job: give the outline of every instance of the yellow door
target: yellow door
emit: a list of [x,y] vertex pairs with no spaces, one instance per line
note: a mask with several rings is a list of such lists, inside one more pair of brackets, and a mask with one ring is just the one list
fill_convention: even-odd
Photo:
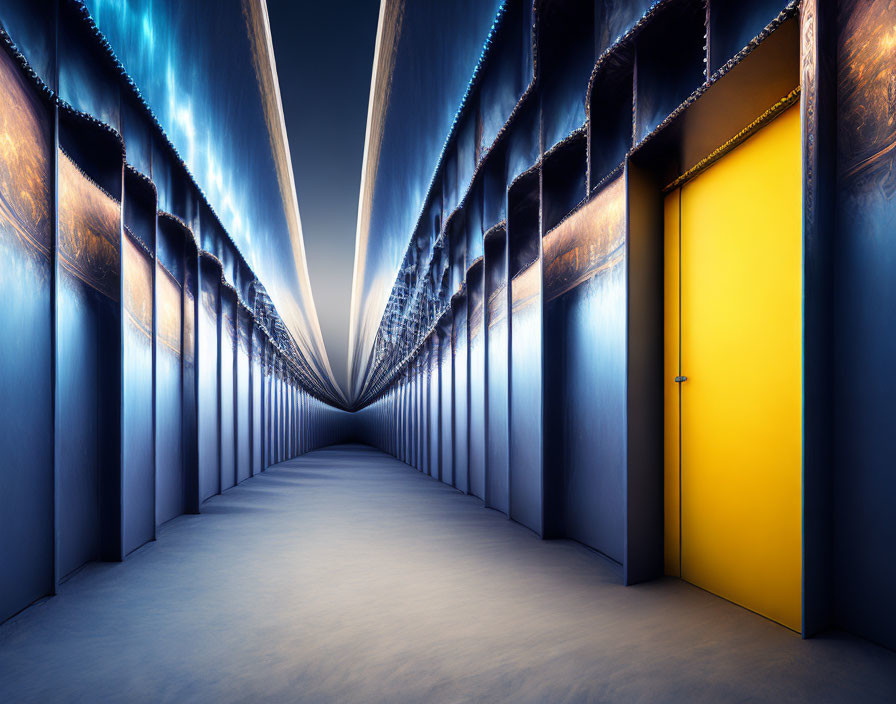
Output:
[[665,202],[666,264],[666,571],[798,631],[801,627],[801,222],[800,110],[794,106],[688,183],[668,195]]

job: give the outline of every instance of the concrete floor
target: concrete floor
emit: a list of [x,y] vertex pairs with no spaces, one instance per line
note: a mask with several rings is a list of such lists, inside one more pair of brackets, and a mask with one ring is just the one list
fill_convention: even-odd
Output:
[[120,564],[91,564],[62,586],[61,592],[0,626],[0,702],[186,702],[300,701],[305,702],[589,702],[896,701],[896,653],[838,633],[805,642],[785,628],[675,579],[626,588],[619,585],[618,568],[576,543],[539,541],[532,533],[455,491],[372,449],[345,445],[320,451],[278,466],[205,503],[202,516],[183,516],[164,526],[158,539]]

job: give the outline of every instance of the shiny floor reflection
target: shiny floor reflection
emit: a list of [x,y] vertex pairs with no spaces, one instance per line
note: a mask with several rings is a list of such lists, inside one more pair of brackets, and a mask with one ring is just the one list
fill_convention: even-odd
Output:
[[548,702],[619,701],[893,701],[896,696],[896,653],[838,634],[805,642],[784,628],[680,581],[667,580],[630,588],[620,587],[615,566],[574,542],[547,542],[467,497],[374,450],[356,445],[321,450],[275,467],[203,505],[203,516],[182,516],[163,527],[159,538],[122,564],[91,564],[63,586],[59,596],[37,605],[0,627],[0,701],[171,701],[446,702],[477,701]]

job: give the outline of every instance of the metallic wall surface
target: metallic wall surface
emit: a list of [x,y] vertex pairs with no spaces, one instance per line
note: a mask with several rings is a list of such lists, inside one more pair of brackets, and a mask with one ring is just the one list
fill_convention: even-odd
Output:
[[430,398],[430,342],[428,338],[422,349],[422,363],[420,377],[420,417],[421,421],[419,430],[420,440],[420,452],[419,459],[422,471],[427,474],[431,474],[430,467],[431,423]]
[[625,336],[626,286],[624,248],[625,236],[625,183],[621,177],[609,185],[584,207],[546,236],[544,244],[546,327],[553,333],[545,338],[545,356],[550,380],[546,385],[549,425],[546,434],[556,434],[559,457],[552,457],[552,479],[557,485],[559,504],[553,508],[562,516],[562,533],[598,550],[620,563],[623,559],[626,460],[625,451]]
[[[203,1],[137,0],[125,4],[86,0],[82,3],[62,3],[67,20],[61,25],[83,31],[86,23],[73,21],[86,11],[92,23],[128,74],[223,225],[221,241],[234,250],[260,278],[294,339],[317,375],[330,387],[334,384],[320,334],[305,262],[301,223],[290,178],[288,147],[283,137],[281,108],[275,97],[276,70],[268,50],[267,18],[262,3],[234,0],[218,3],[212,13]],[[62,96],[77,108],[118,129],[113,112],[119,102],[106,92],[88,92],[85,81],[69,82],[72,91]],[[162,207],[178,215],[198,232],[199,213],[185,200],[182,188],[174,188],[172,195],[180,204],[168,202],[166,193],[159,193]],[[218,249],[209,249],[204,238],[202,246],[223,260],[226,281],[240,290],[240,276]],[[97,61],[66,62],[59,68],[66,72],[99,65]],[[79,38],[72,43],[83,48],[87,43]]]
[[275,361],[275,365],[272,377],[273,395],[272,423],[271,427],[272,437],[272,465],[281,462],[283,458],[282,447],[283,386],[280,376],[279,363]]
[[509,341],[506,231],[499,227],[485,244],[484,273],[484,329],[486,341],[486,474],[485,499],[487,506],[509,514]]
[[[394,3],[396,11],[390,15],[392,26],[380,29],[381,35],[388,29],[395,43],[393,59],[375,76],[372,119],[382,130],[372,133],[362,176],[364,194],[360,205],[350,335],[350,376],[355,386],[350,393],[356,397],[371,364],[375,336],[415,226],[428,204],[427,197],[442,151],[500,8],[505,4],[500,0],[463,0],[449,4],[435,0]],[[521,6],[526,2],[512,2]]]
[[440,390],[441,408],[441,434],[440,441],[441,455],[440,462],[441,472],[440,477],[443,482],[452,486],[456,486],[456,481],[454,467],[454,435],[455,431],[454,410],[454,368],[452,346],[452,327],[450,322],[446,321],[447,329],[443,327],[439,337],[440,343],[440,372],[441,386]]
[[0,25],[14,38],[19,50],[36,73],[42,77],[51,90],[57,89],[56,73],[57,56],[56,37],[56,8],[59,0],[8,0],[4,4]]
[[468,372],[469,362],[467,296],[459,298],[455,307],[452,351],[454,362],[454,427],[453,442],[455,487],[466,493],[470,492],[469,440],[469,377]]
[[532,343],[543,338],[542,275],[540,261],[536,260],[510,281],[510,408],[509,412],[510,516],[539,534],[543,534],[543,497],[542,440],[544,433],[542,422],[543,375],[542,345]]
[[0,622],[53,589],[53,387],[47,382],[53,366],[52,331],[54,222],[54,176],[53,113],[8,54],[0,50],[0,133],[17,135],[17,144],[4,140],[0,145],[0,263],[0,383],[4,421],[0,425],[0,445],[3,449],[3,468],[0,472],[0,554],[8,564],[18,568],[0,570]]
[[[542,62],[539,68],[544,87],[541,93],[542,115],[545,147],[549,148],[562,140],[585,123],[585,95],[581,89],[588,81],[595,62],[594,20],[595,12],[613,13],[615,2],[573,3],[543,2],[539,20],[541,30],[539,53]],[[629,2],[633,20],[641,15],[635,2]]]
[[285,443],[285,433],[286,385],[284,379],[284,371],[281,366],[277,371],[276,383],[277,389],[275,419],[275,434],[276,454],[277,462],[283,462],[286,458]]
[[199,487],[199,437],[197,355],[197,326],[199,279],[199,262],[194,242],[190,237],[185,243],[187,265],[185,271],[183,287],[182,332],[182,425],[185,512],[198,513],[201,501]]
[[486,489],[486,377],[486,371],[483,284],[483,268],[481,264],[470,271],[468,276],[469,356],[469,457],[470,493],[485,501]]
[[160,525],[183,513],[186,505],[186,475],[184,457],[184,408],[182,404],[182,393],[184,389],[184,357],[183,314],[186,309],[183,303],[183,291],[181,285],[161,264],[156,263],[156,280],[157,331],[156,338],[156,524]]
[[273,462],[273,425],[274,403],[274,389],[272,369],[272,350],[269,344],[266,343],[263,373],[264,377],[264,410],[263,415],[264,421],[263,426],[264,466],[270,466]]
[[411,402],[412,408],[412,455],[410,465],[420,470],[422,469],[421,460],[421,456],[422,452],[421,448],[422,438],[423,418],[421,404],[421,377],[422,359],[419,353],[412,362],[413,379],[412,380],[413,385]]
[[120,378],[121,348],[120,273],[121,203],[101,189],[59,149],[58,255],[56,355],[57,485],[60,500],[55,508],[59,539],[57,551],[58,575],[65,576],[89,561],[120,551],[120,529],[113,524],[121,512],[111,497],[120,493]]
[[122,501],[124,554],[129,553],[155,537],[155,453],[153,427],[154,384],[153,379],[153,265],[151,254],[141,244],[126,233],[122,239],[121,261],[122,271],[122,329],[123,340],[122,363]]
[[235,413],[236,409],[236,390],[235,386],[236,374],[236,327],[237,305],[235,295],[228,287],[222,285],[221,292],[219,326],[220,343],[219,354],[220,373],[219,377],[220,427],[220,488],[222,492],[236,484],[236,445],[238,436]]
[[89,39],[90,30],[78,19],[78,11],[75,5],[63,2],[58,4],[58,46],[59,58],[57,67],[59,97],[76,110],[95,119],[121,134],[121,93],[115,70],[111,63],[99,61],[98,54]]
[[891,647],[896,647],[896,613],[891,595],[896,591],[896,566],[888,557],[896,540],[896,521],[890,500],[896,489],[896,474],[893,463],[896,441],[889,422],[896,411],[896,374],[892,362],[896,349],[896,336],[891,313],[896,305],[896,244],[892,236],[896,222],[894,98],[894,45],[892,28],[896,17],[896,3],[879,0],[860,2],[849,0],[838,4],[836,95],[838,106],[836,170],[838,175],[834,310],[835,408],[834,471],[834,623]]
[[[287,459],[301,450],[346,438],[346,418],[308,400],[309,416],[328,427],[315,429],[299,411],[307,399],[300,383],[327,397],[326,382],[302,335],[284,332],[295,320],[284,322],[209,203],[130,80],[78,1],[22,3],[12,0],[1,10],[0,125],[9,136],[0,152],[0,244],[4,253],[0,292],[16,314],[3,313],[1,378],[4,382],[3,411],[28,423],[28,432],[14,428],[19,439],[35,434],[25,472],[2,473],[4,533],[14,544],[0,543],[3,565],[12,565],[9,580],[0,580],[0,619],[55,589],[57,582],[91,559],[120,559],[155,536],[156,526],[186,511],[199,513],[201,501],[265,466],[269,458]],[[276,409],[261,384],[263,350],[265,367],[276,366]],[[275,417],[267,424],[272,449],[262,457],[267,403]],[[16,469],[24,459],[11,450],[3,467]],[[241,10],[236,31],[245,33]]]
[[[830,335],[804,320],[805,349],[832,348],[821,382],[803,379],[808,416],[817,412],[817,384],[830,388],[829,477],[803,467],[824,495],[804,517],[804,532],[831,557],[803,573],[804,598],[814,600],[813,630],[834,624],[891,646],[896,642],[896,571],[886,558],[894,541],[892,435],[885,421],[894,412],[893,255],[893,3],[888,0],[786,3],[782,0],[567,3],[559,0],[462,3],[462,13],[444,3],[391,3],[392,58],[379,56],[360,218],[352,328],[353,400],[370,391],[354,414],[327,405],[325,360],[317,354],[293,229],[288,225],[269,120],[257,75],[257,46],[237,3],[223,5],[220,16],[199,26],[197,3],[86,3],[93,20],[76,1],[9,0],[0,11],[0,132],[16,137],[0,142],[0,372],[4,463],[0,478],[0,558],[0,619],[19,611],[89,559],[121,559],[164,522],[266,466],[330,443],[363,439],[476,496],[547,537],[574,538],[622,564],[624,581],[652,578],[662,516],[652,455],[660,406],[653,407],[660,260],[651,205],[713,130],[736,112],[735,100],[707,120],[714,96],[755,79],[757,95],[795,77],[793,60],[800,59],[804,162],[805,309],[830,320]],[[543,240],[519,239],[514,199],[523,191],[529,205],[537,202]],[[831,173],[817,172],[818,120],[836,126]],[[141,224],[129,209],[139,184],[159,198]],[[222,111],[241,93],[220,82],[233,62],[235,82],[256,91],[229,116]],[[816,242],[811,219],[830,207],[829,242]],[[207,43],[212,29],[238,50],[210,69],[221,48]],[[819,77],[832,67],[836,75],[827,103],[817,103]],[[819,245],[832,249],[830,269],[817,269]],[[258,178],[243,190],[234,163]],[[94,19],[119,55],[99,45]],[[134,78],[153,114],[143,107],[127,78]],[[749,74],[769,60],[780,70]],[[378,334],[388,327],[405,348]]]
[[251,329],[250,381],[251,389],[251,467],[250,472],[253,476],[261,473],[265,467],[263,454],[264,398],[264,386],[263,365],[264,343],[262,333],[257,329]]
[[252,406],[250,372],[250,341],[251,331],[249,317],[245,309],[239,308],[237,312],[236,385],[235,401],[236,405],[236,446],[236,474],[238,483],[251,477],[251,419]]
[[428,408],[429,412],[428,441],[428,471],[429,475],[438,479],[442,477],[441,458],[441,426],[442,422],[441,387],[440,340],[438,332],[434,332],[429,338],[428,347]]
[[219,383],[218,320],[220,277],[220,270],[211,260],[203,257],[200,261],[199,275],[200,293],[198,309],[196,374],[198,379],[197,390],[198,425],[199,497],[201,502],[221,491],[219,423]]

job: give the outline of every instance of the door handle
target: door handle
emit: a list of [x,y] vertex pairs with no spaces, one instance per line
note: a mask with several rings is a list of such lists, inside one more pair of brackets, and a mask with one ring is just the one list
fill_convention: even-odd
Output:
[[677,376],[673,379],[675,383],[682,383],[688,380],[686,376]]

